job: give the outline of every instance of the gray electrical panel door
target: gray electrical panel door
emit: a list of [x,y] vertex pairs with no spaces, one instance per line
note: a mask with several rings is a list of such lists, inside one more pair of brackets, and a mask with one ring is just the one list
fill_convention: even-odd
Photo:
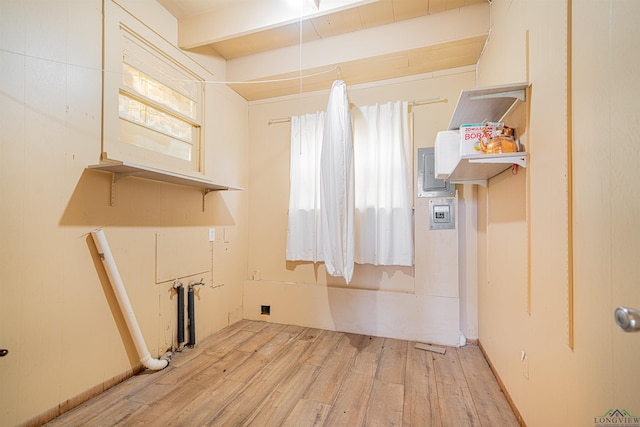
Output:
[[438,197],[455,196],[455,185],[447,181],[435,178],[434,166],[435,156],[433,147],[427,148],[419,148],[418,151],[418,197]]

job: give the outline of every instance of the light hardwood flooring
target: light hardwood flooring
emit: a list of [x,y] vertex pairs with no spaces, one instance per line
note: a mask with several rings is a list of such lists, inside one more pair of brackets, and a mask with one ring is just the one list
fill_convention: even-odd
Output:
[[47,426],[135,426],[319,426],[518,426],[517,421],[482,354],[477,346],[447,347],[444,355],[418,349],[413,342],[261,322],[241,321],[196,344],[194,348],[175,354],[170,365],[162,371],[141,373],[117,385],[50,422]]

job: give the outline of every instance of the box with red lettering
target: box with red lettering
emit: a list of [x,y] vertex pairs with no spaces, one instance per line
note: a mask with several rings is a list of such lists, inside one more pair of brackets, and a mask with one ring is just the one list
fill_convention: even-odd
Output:
[[460,136],[461,140],[460,147],[460,156],[463,157],[471,155],[483,154],[480,147],[480,140],[484,135],[484,131],[490,137],[495,135],[496,130],[503,127],[503,123],[491,122],[486,123],[472,124],[464,124],[460,126]]

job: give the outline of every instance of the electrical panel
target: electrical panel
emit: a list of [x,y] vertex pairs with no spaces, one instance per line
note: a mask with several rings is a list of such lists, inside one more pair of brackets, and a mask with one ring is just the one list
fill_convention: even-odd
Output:
[[447,181],[440,179],[436,179],[435,174],[435,154],[433,146],[426,148],[418,148],[418,186],[417,197],[436,197],[455,196],[455,185]]

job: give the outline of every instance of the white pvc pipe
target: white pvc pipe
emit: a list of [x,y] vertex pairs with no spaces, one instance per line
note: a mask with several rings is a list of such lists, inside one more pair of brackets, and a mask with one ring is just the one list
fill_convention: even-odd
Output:
[[121,278],[112,255],[106,238],[102,229],[96,229],[91,232],[91,234],[107,274],[133,340],[141,362],[147,368],[153,370],[159,370],[164,368],[169,364],[168,360],[152,358],[147,348],[142,334],[136,319]]

